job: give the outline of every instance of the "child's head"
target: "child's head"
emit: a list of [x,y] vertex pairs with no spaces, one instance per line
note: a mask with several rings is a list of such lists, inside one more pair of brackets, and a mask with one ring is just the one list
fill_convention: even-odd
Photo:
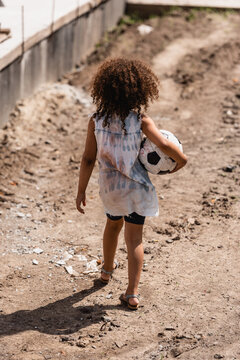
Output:
[[146,110],[150,102],[158,98],[158,79],[147,64],[139,60],[128,59],[120,57],[122,58],[112,58],[108,59],[102,63],[93,79],[91,89],[91,94],[93,98],[93,102],[96,104],[97,112],[100,116],[105,116],[104,126],[110,124],[108,120],[111,116],[115,115],[119,116],[123,123],[123,129],[124,127],[124,120],[128,115],[131,110],[136,110],[139,115],[142,109]]

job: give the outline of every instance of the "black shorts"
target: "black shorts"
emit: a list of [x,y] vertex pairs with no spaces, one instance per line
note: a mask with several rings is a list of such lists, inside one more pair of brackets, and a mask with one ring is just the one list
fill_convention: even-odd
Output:
[[[138,214],[134,212],[128,215],[129,216],[124,216],[124,219],[126,222],[139,225],[143,225],[145,220],[145,216],[138,215]],[[123,216],[113,216],[107,213],[108,214],[106,214],[109,219],[115,221],[120,220]]]

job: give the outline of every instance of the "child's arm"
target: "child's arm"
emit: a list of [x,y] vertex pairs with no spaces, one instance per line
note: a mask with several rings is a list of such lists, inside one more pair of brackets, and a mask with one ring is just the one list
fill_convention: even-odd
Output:
[[163,151],[163,152],[174,160],[175,160],[177,164],[173,171],[169,172],[171,173],[175,172],[182,168],[182,167],[186,165],[187,161],[187,158],[177,146],[171,142],[166,139],[160,132],[151,118],[146,115],[142,115],[142,130],[149,140],[151,141]]
[[85,192],[91,175],[93,170],[96,158],[97,152],[97,145],[94,130],[95,127],[93,119],[91,118],[88,125],[88,130],[85,145],[85,149],[82,157],[79,176],[78,191],[76,201],[76,206],[79,212],[84,213],[84,211],[81,205],[86,206],[86,197]]

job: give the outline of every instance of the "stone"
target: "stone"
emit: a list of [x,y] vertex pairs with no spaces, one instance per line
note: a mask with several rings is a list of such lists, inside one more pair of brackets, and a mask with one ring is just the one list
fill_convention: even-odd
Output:
[[33,252],[37,254],[39,254],[43,253],[43,250],[40,248],[37,248],[33,249]]
[[137,27],[137,28],[139,32],[142,36],[147,35],[153,31],[153,27],[143,24],[142,24]]
[[102,321],[107,322],[111,322],[111,318],[106,315],[103,315],[101,318]]
[[71,267],[73,266],[66,266],[64,267],[68,274],[69,274],[74,277],[80,276],[78,275],[80,274]]
[[225,357],[223,355],[219,354],[215,354],[214,357],[214,359],[222,359]]
[[21,212],[17,212],[16,216],[17,214],[17,217],[22,218],[26,217],[25,216],[25,214]]

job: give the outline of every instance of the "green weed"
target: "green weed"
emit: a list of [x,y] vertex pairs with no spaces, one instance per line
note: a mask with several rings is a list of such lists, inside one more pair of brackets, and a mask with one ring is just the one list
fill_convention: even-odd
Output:
[[129,15],[125,15],[120,19],[119,23],[120,27],[122,25],[126,25],[128,26],[136,24],[142,21],[143,21],[137,13],[133,13]]

